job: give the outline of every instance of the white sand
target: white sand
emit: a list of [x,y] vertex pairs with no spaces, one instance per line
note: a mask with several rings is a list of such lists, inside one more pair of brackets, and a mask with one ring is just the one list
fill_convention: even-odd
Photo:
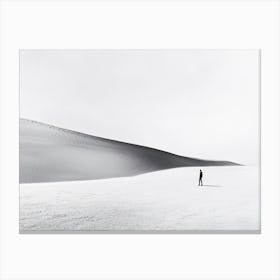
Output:
[[68,182],[21,184],[20,189],[20,231],[51,230],[256,230],[260,230],[259,213],[259,198],[260,194],[258,169],[253,167],[234,166],[236,167],[203,167],[204,175],[204,184],[207,186],[197,187],[199,167],[177,168],[131,177],[100,180]]

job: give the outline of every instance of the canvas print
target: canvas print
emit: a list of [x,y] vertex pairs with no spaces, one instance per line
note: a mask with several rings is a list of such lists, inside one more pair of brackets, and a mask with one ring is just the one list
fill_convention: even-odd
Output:
[[260,54],[257,50],[30,50],[20,50],[20,74],[19,165],[19,186],[20,202],[19,225],[20,233],[121,232],[163,232],[249,232],[260,233],[260,130],[259,126],[260,104]]

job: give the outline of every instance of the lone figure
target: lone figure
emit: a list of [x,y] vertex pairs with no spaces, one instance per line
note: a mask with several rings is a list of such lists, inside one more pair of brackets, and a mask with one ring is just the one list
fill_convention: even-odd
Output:
[[203,179],[203,173],[201,169],[200,168],[199,179],[199,186],[203,186],[202,177]]

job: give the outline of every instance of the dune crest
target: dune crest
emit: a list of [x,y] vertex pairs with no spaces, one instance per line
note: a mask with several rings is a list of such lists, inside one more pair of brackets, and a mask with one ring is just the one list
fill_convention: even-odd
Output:
[[26,119],[20,119],[20,183],[56,182],[61,181],[88,180],[132,176],[160,170],[180,167],[197,166],[222,166],[239,165],[228,161],[219,161],[205,160],[180,156],[167,152],[147,147],[93,136],[57,127]]

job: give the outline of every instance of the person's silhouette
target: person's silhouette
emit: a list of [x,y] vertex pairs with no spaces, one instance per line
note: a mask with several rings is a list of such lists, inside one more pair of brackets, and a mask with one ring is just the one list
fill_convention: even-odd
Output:
[[203,186],[202,177],[203,179],[203,173],[201,169],[200,168],[199,179],[199,186]]

